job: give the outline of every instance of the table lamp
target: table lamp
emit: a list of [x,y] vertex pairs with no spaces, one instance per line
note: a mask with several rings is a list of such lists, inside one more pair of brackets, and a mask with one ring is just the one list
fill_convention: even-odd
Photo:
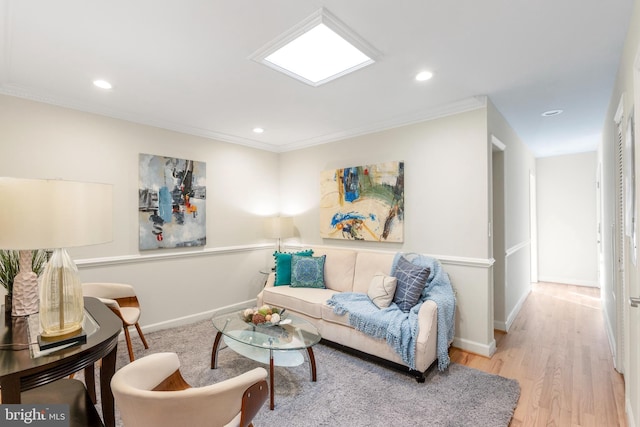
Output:
[[[0,177],[0,249],[16,249],[20,251],[20,270],[13,284],[12,316],[25,316],[38,313],[42,330],[41,337],[46,340],[58,340],[81,331],[84,314],[84,304],[81,284],[77,268],[64,248],[104,243],[112,240],[112,185],[57,180],[20,179]],[[53,249],[53,254],[41,275],[39,290],[36,275],[31,270],[31,254],[33,249]]]
[[276,216],[265,219],[264,228],[266,237],[277,239],[277,251],[280,252],[281,246],[281,239],[295,236],[294,235],[293,217],[286,217]]

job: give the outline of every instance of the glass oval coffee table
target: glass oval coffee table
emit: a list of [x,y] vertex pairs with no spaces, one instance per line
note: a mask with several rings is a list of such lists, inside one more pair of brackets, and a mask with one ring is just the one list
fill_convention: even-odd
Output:
[[314,325],[298,316],[288,313],[280,324],[267,326],[254,324],[243,320],[241,311],[217,313],[212,320],[217,333],[212,349],[211,364],[211,369],[217,369],[217,357],[221,342],[237,353],[261,363],[269,364],[270,400],[270,409],[274,410],[274,366],[292,367],[304,364],[304,356],[301,351],[306,350],[309,361],[311,381],[317,381],[315,359],[312,347],[320,341],[321,337],[317,329]]

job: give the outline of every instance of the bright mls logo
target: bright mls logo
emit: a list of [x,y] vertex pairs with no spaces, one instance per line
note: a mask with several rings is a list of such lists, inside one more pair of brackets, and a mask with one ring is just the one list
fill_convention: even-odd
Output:
[[53,427],[69,427],[69,404],[52,404],[50,405],[36,404],[31,405],[27,404],[5,404],[0,407],[0,425],[5,426],[26,426]]

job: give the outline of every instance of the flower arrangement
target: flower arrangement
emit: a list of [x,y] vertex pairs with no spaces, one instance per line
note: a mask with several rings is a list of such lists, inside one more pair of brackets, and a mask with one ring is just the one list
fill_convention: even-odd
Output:
[[268,305],[264,305],[258,308],[249,308],[243,311],[242,317],[245,322],[252,323],[256,325],[268,323],[271,324],[278,324],[282,317],[282,313],[285,311],[275,307],[271,307]]

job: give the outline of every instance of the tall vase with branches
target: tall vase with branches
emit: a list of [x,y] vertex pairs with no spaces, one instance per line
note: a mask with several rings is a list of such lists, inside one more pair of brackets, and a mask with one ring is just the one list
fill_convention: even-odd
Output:
[[[0,283],[5,289],[7,294],[6,303],[6,309],[10,309],[10,303],[12,295],[14,278],[15,278],[19,271],[19,251],[15,250],[0,250]],[[32,271],[39,276],[43,270],[47,260],[46,251],[42,250],[34,250],[32,257]]]

